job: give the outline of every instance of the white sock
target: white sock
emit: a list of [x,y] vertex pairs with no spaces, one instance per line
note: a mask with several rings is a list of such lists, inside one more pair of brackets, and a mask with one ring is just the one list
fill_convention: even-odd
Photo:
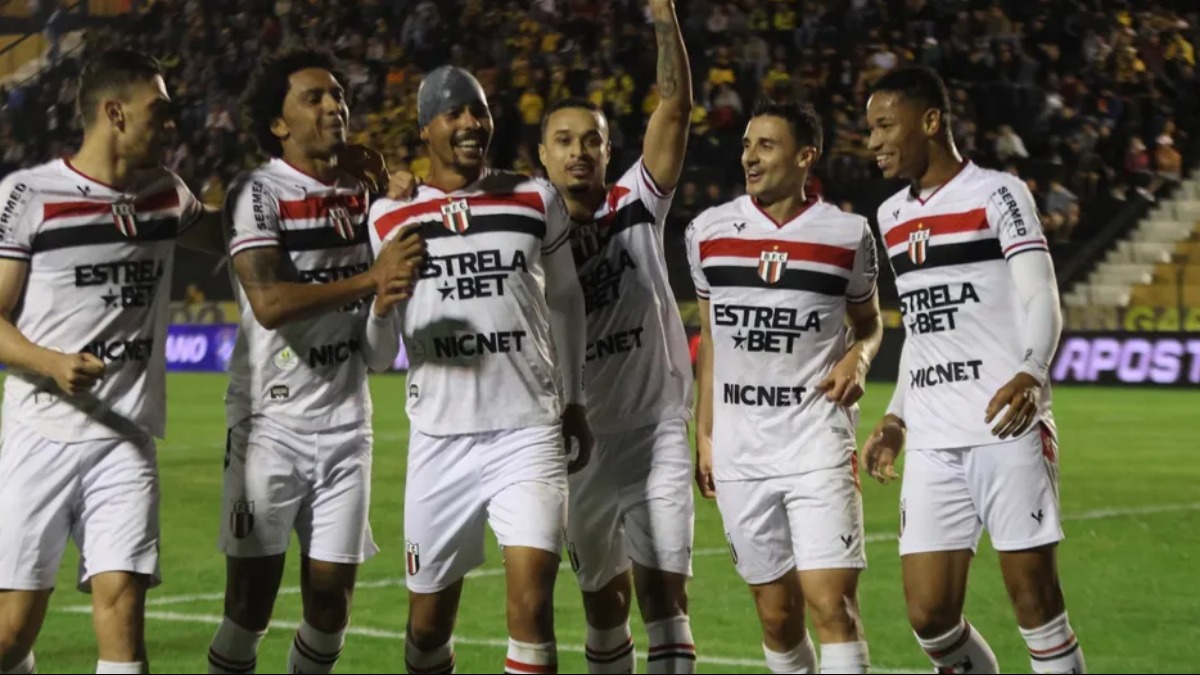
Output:
[[997,660],[990,647],[981,635],[963,617],[957,627],[943,635],[927,640],[917,636],[917,641],[940,672],[963,673],[969,672],[975,674],[986,675],[995,674],[1000,672]]
[[696,672],[696,651],[690,625],[690,619],[686,614],[654,622],[646,625],[649,640],[647,670],[647,674],[690,674]]
[[1033,673],[1087,673],[1082,650],[1069,624],[1067,613],[1064,613],[1040,627],[1032,629],[1021,628],[1020,632],[1026,641],[1031,657]]
[[556,642],[551,642],[536,644],[520,642],[510,637],[504,673],[535,675],[556,674],[558,669]]
[[35,658],[32,649],[24,659],[10,670],[0,670],[0,675],[35,675],[37,672]]
[[763,648],[768,668],[772,673],[791,673],[804,674],[817,672],[817,656],[812,642],[806,632],[803,642],[799,645],[786,653],[774,652],[764,644]]
[[636,660],[635,648],[628,621],[620,626],[610,629],[597,629],[589,625],[587,629],[586,654],[588,673],[595,675],[605,675],[633,673]]
[[256,632],[245,629],[235,623],[229,617],[224,617],[210,645],[208,657],[209,666],[208,674],[228,674],[247,675],[255,673],[258,647],[266,631]]
[[405,659],[407,673],[417,675],[436,675],[451,674],[455,672],[455,658],[452,640],[441,646],[431,651],[421,651],[413,642],[410,637],[406,636]]
[[821,647],[820,672],[834,674],[866,674],[869,667],[869,653],[867,643],[862,641],[843,643],[823,643]]
[[128,662],[124,663],[99,660],[97,664],[96,674],[127,674],[140,675],[147,672],[144,662]]
[[296,633],[288,658],[288,673],[311,673],[324,675],[332,672],[340,656],[344,642],[344,630],[333,634],[325,633],[314,628],[305,621],[302,621]]

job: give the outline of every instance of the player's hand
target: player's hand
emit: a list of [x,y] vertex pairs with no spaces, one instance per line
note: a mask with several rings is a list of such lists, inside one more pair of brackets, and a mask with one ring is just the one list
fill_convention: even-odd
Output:
[[992,433],[1002,439],[1021,435],[1037,418],[1039,407],[1042,384],[1029,373],[1020,372],[999,389],[988,404],[985,421],[990,424],[1000,412],[1007,408],[1007,412],[993,428]]
[[77,396],[91,389],[105,375],[106,367],[101,359],[90,353],[77,353],[73,354],[57,353],[50,373],[60,389],[68,396]]
[[828,400],[844,407],[848,407],[856,403],[863,395],[865,391],[865,379],[870,363],[861,357],[861,351],[856,348],[850,350],[833,368],[830,372],[816,387],[817,391],[823,392]]
[[713,475],[712,448],[712,442],[710,437],[697,433],[696,438],[696,456],[695,481],[702,497],[710,499],[715,497],[715,481]]
[[420,274],[420,268],[424,261],[425,244],[415,229],[403,233],[398,237],[386,243],[373,264],[371,271],[375,281],[376,293],[373,310],[377,316],[386,316],[395,305],[410,298]]
[[345,145],[337,152],[338,166],[343,170],[362,181],[367,191],[377,194],[389,189],[389,175],[383,155],[374,149],[359,144]]
[[399,201],[407,201],[414,197],[421,182],[415,175],[407,171],[401,170],[391,172],[387,188],[387,198]]
[[866,442],[863,453],[866,467],[869,475],[885,485],[899,477],[895,471],[894,464],[905,444],[906,428],[901,419],[893,415],[886,415],[878,424]]
[[569,454],[573,446],[572,440],[576,441],[577,453],[576,458],[568,463],[568,473],[572,474],[584,468],[590,460],[594,442],[594,438],[587,420],[585,408],[581,405],[575,404],[568,404],[561,417],[564,446]]

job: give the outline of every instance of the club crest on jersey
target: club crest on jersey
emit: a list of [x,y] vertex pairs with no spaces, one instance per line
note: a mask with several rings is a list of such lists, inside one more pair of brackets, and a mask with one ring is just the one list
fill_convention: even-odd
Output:
[[346,240],[351,241],[355,239],[355,230],[353,221],[347,208],[343,205],[331,205],[328,210],[328,219],[330,224],[339,236]]
[[469,227],[469,204],[464,200],[453,200],[441,207],[441,211],[443,219],[443,225],[452,232],[463,234]]
[[788,258],[789,257],[786,251],[778,251],[777,248],[769,251],[762,251],[760,255],[760,261],[758,267],[758,275],[765,282],[769,284],[777,283],[782,277],[786,269]]
[[916,265],[923,265],[926,259],[927,245],[931,232],[929,229],[924,228],[923,224],[919,223],[916,230],[909,234],[908,247],[908,256],[911,262]]
[[121,234],[129,238],[137,237],[137,225],[136,212],[134,204],[130,202],[116,202],[112,204],[112,212],[115,226]]
[[572,234],[573,246],[577,254],[583,258],[590,258],[600,250],[600,232],[597,223],[583,223],[581,224],[576,224]]

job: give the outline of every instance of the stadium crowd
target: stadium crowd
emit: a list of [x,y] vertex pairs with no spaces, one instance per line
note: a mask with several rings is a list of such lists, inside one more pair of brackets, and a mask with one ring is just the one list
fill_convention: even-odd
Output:
[[[1196,68],[1200,13],[1186,0],[985,0],[679,0],[677,4],[697,83],[687,167],[673,209],[672,240],[694,214],[741,191],[741,136],[749,111],[759,98],[797,98],[814,104],[826,122],[826,152],[809,186],[827,199],[869,215],[876,205],[861,197],[878,174],[865,144],[864,97],[872,81],[897,64],[913,62],[938,68],[952,85],[955,136],[963,153],[984,166],[1008,168],[1032,187],[1052,242],[1079,240],[1128,199],[1148,199],[1177,179],[1196,152],[1200,89]],[[0,92],[5,103],[0,119],[0,175],[70,151],[81,133],[72,102],[79,59],[96,46],[124,44],[161,56],[178,109],[179,136],[168,162],[208,204],[220,204],[232,175],[256,162],[256,146],[240,124],[239,99],[251,69],[267,54],[303,44],[328,45],[344,62],[357,140],[384,151],[390,165],[423,176],[430,166],[417,138],[416,94],[423,72],[447,62],[476,72],[490,97],[499,132],[492,146],[496,165],[536,174],[539,121],[546,107],[572,94],[602,104],[613,122],[614,176],[636,159],[645,117],[655,108],[653,35],[642,0],[365,0],[351,4],[321,0],[157,0],[137,4],[136,20],[88,31],[82,48],[36,79]],[[669,241],[674,268],[683,264],[680,243]]]

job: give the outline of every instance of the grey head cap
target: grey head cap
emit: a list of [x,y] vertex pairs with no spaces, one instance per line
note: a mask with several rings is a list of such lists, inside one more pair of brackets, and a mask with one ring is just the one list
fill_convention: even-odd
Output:
[[477,102],[486,106],[486,96],[481,86],[474,76],[465,70],[452,66],[443,66],[434,70],[424,77],[418,90],[418,127],[423,128],[439,115],[466,105]]

